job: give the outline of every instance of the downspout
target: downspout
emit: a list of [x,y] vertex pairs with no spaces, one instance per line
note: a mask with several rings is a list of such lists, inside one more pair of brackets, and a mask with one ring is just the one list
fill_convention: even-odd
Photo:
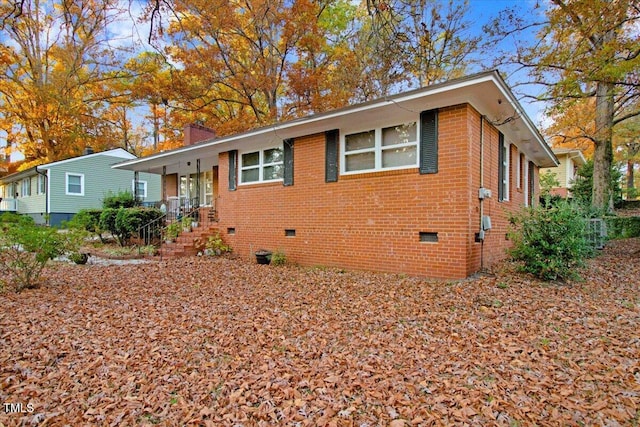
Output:
[[[484,226],[483,222],[484,212],[484,197],[479,197],[479,206],[480,210],[479,215],[479,229],[478,238],[481,244],[481,269],[484,269]],[[480,120],[480,190],[484,189],[484,115],[481,115]]]
[[44,177],[45,181],[45,217],[46,225],[49,225],[49,201],[48,180],[48,174],[45,172],[40,171],[36,165],[35,169],[36,173]]

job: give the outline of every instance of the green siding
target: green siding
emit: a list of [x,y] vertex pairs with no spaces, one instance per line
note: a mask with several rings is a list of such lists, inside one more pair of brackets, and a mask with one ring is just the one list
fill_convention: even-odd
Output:
[[[134,171],[118,170],[110,168],[114,164],[126,159],[104,155],[84,158],[80,157],[68,162],[49,167],[50,212],[77,213],[80,209],[97,208],[102,207],[102,201],[109,192],[114,193],[121,191],[127,191],[132,192],[132,184],[134,177]],[[147,197],[142,201],[160,201],[160,194],[161,176],[141,173],[139,177],[139,181],[147,181]],[[84,174],[84,196],[66,194],[66,173]]]

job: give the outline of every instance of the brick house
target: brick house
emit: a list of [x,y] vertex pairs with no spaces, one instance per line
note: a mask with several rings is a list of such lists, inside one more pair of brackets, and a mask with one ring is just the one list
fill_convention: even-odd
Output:
[[558,161],[497,71],[489,71],[337,110],[219,138],[214,137],[195,143],[190,139],[179,149],[121,163],[114,168],[162,174],[166,199],[196,196],[195,203],[215,208],[221,238],[239,255],[249,257],[258,249],[280,250],[290,261],[304,265],[318,265],[391,272],[437,278],[463,278],[503,258],[507,245],[508,213],[533,203],[538,193],[538,167],[556,167]]

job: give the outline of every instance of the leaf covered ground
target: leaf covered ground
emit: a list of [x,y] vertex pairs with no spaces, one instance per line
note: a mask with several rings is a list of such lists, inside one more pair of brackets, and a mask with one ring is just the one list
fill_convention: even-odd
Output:
[[565,284],[546,284],[515,274],[511,265],[466,281],[427,281],[406,276],[343,271],[334,269],[260,266],[241,260],[193,258],[133,265],[54,265],[46,271],[47,281],[40,289],[0,294],[0,404],[21,402],[24,413],[6,413],[7,406],[0,407],[0,425],[142,425],[315,426],[494,425],[517,426],[639,425],[640,417],[640,239],[613,241],[583,274],[584,281]]

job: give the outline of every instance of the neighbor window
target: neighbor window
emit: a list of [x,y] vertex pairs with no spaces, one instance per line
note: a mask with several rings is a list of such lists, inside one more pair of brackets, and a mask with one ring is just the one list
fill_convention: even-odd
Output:
[[417,152],[417,126],[416,121],[384,128],[378,128],[362,132],[345,135],[344,139],[343,160],[343,172],[347,173],[388,169],[396,169],[412,167],[417,167],[418,163]]
[[275,181],[283,179],[284,166],[283,159],[283,150],[280,148],[272,148],[264,150],[246,153],[243,153],[240,158],[241,183],[250,183]]
[[38,175],[37,190],[37,194],[45,194],[46,190],[46,177],[43,175]]
[[138,198],[146,198],[147,196],[147,182],[145,181],[135,181],[135,179],[132,183],[132,190],[135,197],[136,194]]
[[31,180],[30,178],[26,178],[22,180],[21,185],[21,196],[23,197],[27,197],[31,195]]
[[82,174],[66,173],[66,195],[77,195],[84,196],[84,175]]

